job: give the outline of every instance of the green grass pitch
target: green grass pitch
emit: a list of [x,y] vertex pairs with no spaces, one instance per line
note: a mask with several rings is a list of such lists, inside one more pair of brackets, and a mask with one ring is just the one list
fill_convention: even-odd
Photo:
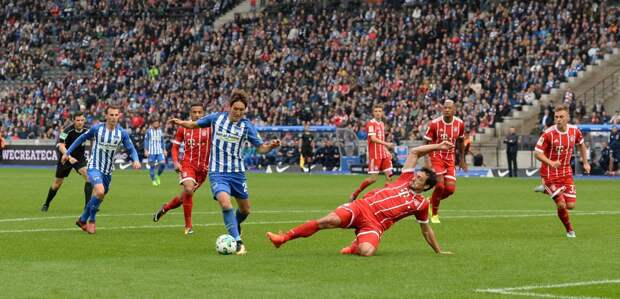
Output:
[[166,215],[160,223],[152,223],[152,213],[179,191],[176,176],[170,171],[166,172],[159,188],[151,186],[146,171],[118,171],[114,173],[111,190],[101,207],[96,235],[83,234],[74,224],[83,204],[82,179],[74,173],[66,181],[46,214],[39,211],[54,173],[52,169],[17,169],[1,168],[0,173],[0,297],[60,298],[346,298],[525,298],[520,293],[551,298],[620,297],[620,189],[617,181],[577,180],[577,209],[570,214],[577,233],[575,240],[566,238],[551,199],[531,191],[540,181],[532,179],[459,178],[455,195],[442,203],[442,224],[432,225],[443,249],[455,252],[455,256],[436,256],[421,237],[419,227],[412,219],[404,219],[386,233],[375,257],[342,256],[337,252],[354,238],[352,230],[321,231],[311,238],[295,240],[276,250],[265,237],[265,232],[285,230],[306,220],[320,217],[346,201],[348,194],[358,186],[364,176],[284,175],[248,174],[248,180],[253,212],[244,225],[244,237],[248,250],[247,256],[219,256],[214,249],[215,238],[225,232],[221,215],[206,184],[194,197],[194,219],[196,235],[183,235],[182,209]]

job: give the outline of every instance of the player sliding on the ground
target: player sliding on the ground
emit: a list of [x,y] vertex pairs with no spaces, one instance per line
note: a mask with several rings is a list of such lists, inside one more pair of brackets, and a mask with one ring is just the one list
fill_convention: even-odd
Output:
[[419,172],[414,171],[418,158],[432,151],[439,150],[448,150],[454,146],[450,143],[445,141],[441,143],[426,145],[411,149],[398,180],[382,188],[371,191],[361,199],[342,205],[332,212],[320,219],[309,221],[290,230],[283,234],[275,234],[267,231],[267,236],[276,248],[291,240],[301,237],[310,237],[319,230],[337,228],[355,228],[356,238],[350,246],[341,250],[341,254],[356,254],[362,256],[373,256],[378,248],[382,234],[396,222],[408,216],[414,215],[420,225],[423,237],[437,254],[453,254],[450,252],[442,251],[428,222],[429,212],[429,202],[421,193],[432,188],[436,183],[436,174],[431,170],[423,167]]
[[76,222],[76,225],[85,231],[91,234],[95,233],[96,214],[99,210],[99,206],[108,192],[111,181],[111,175],[114,169],[114,157],[118,147],[122,143],[131,155],[134,169],[139,169],[141,166],[136,150],[127,132],[117,124],[120,116],[118,106],[108,106],[105,111],[106,123],[93,126],[76,140],[72,144],[62,157],[62,163],[69,161],[72,165],[79,161],[70,155],[86,140],[92,139],[93,143],[91,153],[88,164],[88,180],[93,186],[93,194],[90,200],[84,209],[83,213]]
[[556,204],[558,216],[562,222],[567,232],[567,237],[572,238],[576,237],[576,235],[569,218],[569,210],[574,209],[576,202],[576,191],[573,179],[572,169],[570,163],[575,145],[578,144],[580,155],[583,165],[584,172],[589,173],[591,169],[587,159],[587,151],[581,131],[576,126],[568,125],[569,118],[567,106],[560,105],[555,108],[554,120],[555,124],[544,131],[537,143],[535,149],[535,158],[542,162],[540,169],[540,173],[546,193],[549,194]]
[[[247,253],[245,245],[241,240],[240,225],[248,216],[250,212],[250,204],[243,155],[243,148],[246,141],[256,147],[259,154],[264,154],[279,146],[281,142],[276,139],[264,144],[255,127],[245,116],[248,103],[248,97],[245,93],[234,91],[230,98],[230,111],[213,113],[201,118],[197,121],[185,121],[173,118],[170,122],[188,129],[211,127],[211,144],[209,166],[209,180],[213,197],[220,205],[228,234],[235,238],[237,242],[237,255],[242,255]],[[235,213],[232,207],[231,196],[235,197],[239,208]]]
[[[208,175],[209,155],[210,149],[211,127],[188,129],[181,127],[176,132],[175,137],[172,141],[172,159],[175,167],[175,171],[179,173],[180,180],[179,184],[182,185],[182,191],[180,195],[175,197],[161,207],[153,216],[153,221],[159,222],[163,216],[170,210],[183,206],[185,226],[184,232],[186,235],[194,233],[192,223],[192,217],[193,197],[194,193],[204,182]],[[192,103],[190,109],[190,120],[197,121],[204,116],[204,109],[202,103]],[[184,149],[182,158],[179,159],[179,151],[182,144]]]

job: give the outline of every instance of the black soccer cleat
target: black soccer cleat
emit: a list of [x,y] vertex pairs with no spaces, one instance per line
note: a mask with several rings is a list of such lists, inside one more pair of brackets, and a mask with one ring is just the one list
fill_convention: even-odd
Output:
[[47,212],[49,208],[49,205],[45,204],[43,204],[40,210],[42,212]]
[[154,222],[158,222],[165,213],[164,209],[165,203],[153,216],[153,220]]

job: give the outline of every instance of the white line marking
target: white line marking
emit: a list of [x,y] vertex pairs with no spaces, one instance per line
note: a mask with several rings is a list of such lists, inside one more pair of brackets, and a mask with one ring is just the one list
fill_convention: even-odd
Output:
[[581,286],[605,284],[616,284],[620,283],[620,279],[614,279],[612,280],[605,280],[593,281],[577,282],[557,284],[547,285],[539,285],[505,288],[477,289],[476,288],[475,292],[488,293],[500,294],[505,295],[511,295],[535,297],[555,298],[570,299],[600,299],[604,297],[571,296],[569,296],[550,294],[545,293],[525,292],[521,292],[524,291],[557,288]]
[[[151,224],[153,225],[129,226],[107,227],[97,227],[97,230],[120,230],[143,229],[150,229],[173,228],[181,228],[185,225],[175,225],[171,224],[165,225]],[[49,232],[72,231],[77,231],[81,230],[77,227],[72,228],[50,228],[32,229],[10,230],[0,230],[0,234],[7,233],[19,233],[42,232]],[[253,225],[276,224],[302,223],[308,220],[288,220],[286,221],[268,221],[246,222],[242,225]],[[192,224],[197,227],[223,226],[222,221],[217,223]]]

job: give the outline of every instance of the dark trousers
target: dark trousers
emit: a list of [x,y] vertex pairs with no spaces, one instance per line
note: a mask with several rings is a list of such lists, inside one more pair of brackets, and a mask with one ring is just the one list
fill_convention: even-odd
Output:
[[517,169],[518,171],[517,164],[517,153],[515,152],[507,152],[507,159],[508,163],[509,177],[517,177]]

